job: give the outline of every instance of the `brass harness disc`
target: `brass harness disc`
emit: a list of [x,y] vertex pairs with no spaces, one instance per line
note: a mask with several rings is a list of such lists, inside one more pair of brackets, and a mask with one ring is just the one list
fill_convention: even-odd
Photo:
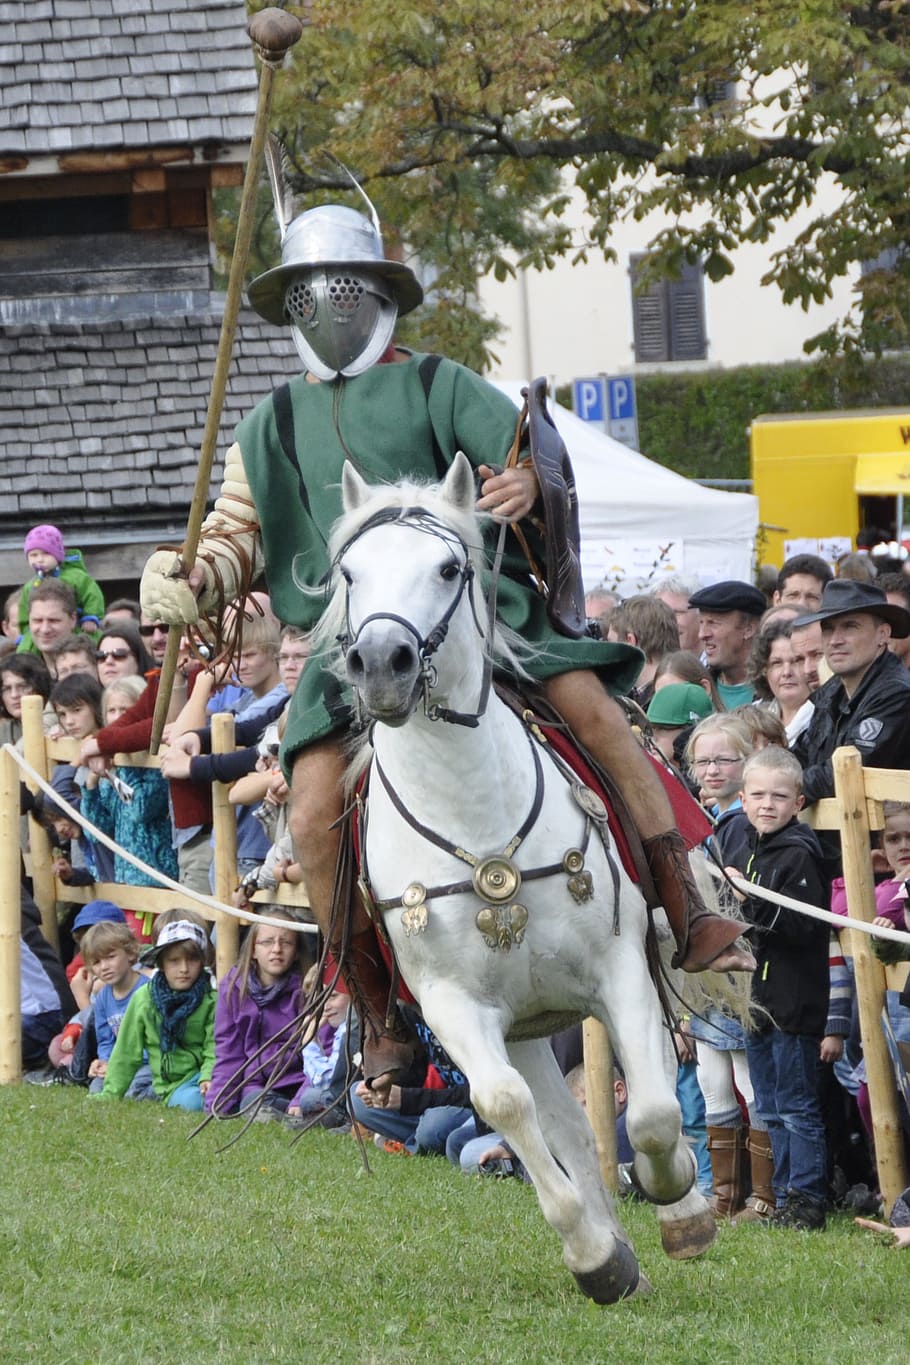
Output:
[[484,859],[474,869],[472,878],[474,889],[479,896],[486,900],[497,902],[509,900],[515,896],[521,884],[521,874],[510,858],[500,855]]

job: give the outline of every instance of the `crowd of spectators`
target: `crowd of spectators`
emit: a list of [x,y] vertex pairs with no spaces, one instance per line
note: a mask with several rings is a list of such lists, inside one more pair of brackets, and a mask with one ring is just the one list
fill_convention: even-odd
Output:
[[[159,873],[205,893],[212,891],[212,780],[228,783],[238,823],[235,905],[251,908],[253,894],[302,880],[285,821],[288,788],[277,759],[286,709],[307,660],[308,639],[275,619],[267,597],[257,593],[233,609],[244,621],[238,652],[213,669],[183,640],[160,768],[113,764],[114,755],[147,750],[169,626],[147,619],[132,599],[109,603],[54,526],[35,527],[26,541],[30,578],[5,604],[0,671],[2,739],[21,743],[23,697],[41,696],[46,734],[78,741],[78,760],[54,768],[55,793],[141,864],[111,853],[51,796],[33,799],[57,877],[64,887],[119,882],[124,903],[59,904],[64,963],[57,961],[38,932],[35,905],[23,891],[23,1060],[34,1083],[82,1084],[93,1097],[146,1099],[226,1117],[240,1113],[299,1127],[311,1122],[369,1134],[389,1152],[445,1154],[464,1169],[521,1175],[521,1163],[471,1107],[469,1086],[424,1028],[422,1071],[379,1098],[352,1072],[359,1036],[337,973],[316,980],[307,939],[292,924],[304,912],[271,909],[288,927],[255,926],[246,933],[238,963],[215,985],[208,925],[189,910],[150,915],[129,905],[129,888],[154,884]],[[848,558],[836,576],[823,560],[803,555],[786,562],[769,594],[736,580],[707,585],[675,575],[623,600],[601,588],[589,597],[590,629],[643,651],[632,716],[647,744],[702,803],[714,826],[702,855],[747,881],[826,908],[845,909],[837,846],[822,843],[797,817],[804,805],[834,794],[831,755],[843,743],[854,743],[869,766],[910,767],[910,576],[866,552]],[[680,1099],[698,1158],[698,1180],[720,1218],[819,1230],[837,1200],[870,1214],[878,1208],[867,1094],[849,959],[818,922],[738,891],[759,966],[753,982],[754,1025],[747,1029],[718,1007],[680,1021]],[[904,886],[910,871],[910,806],[886,808],[879,905],[883,924],[908,924]],[[910,995],[888,993],[889,1032],[896,1046],[910,1042]],[[236,750],[212,753],[211,717],[225,711],[236,716]]]

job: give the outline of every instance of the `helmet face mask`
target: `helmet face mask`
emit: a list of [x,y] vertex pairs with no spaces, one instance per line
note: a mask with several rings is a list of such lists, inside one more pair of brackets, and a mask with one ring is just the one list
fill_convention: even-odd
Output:
[[319,380],[356,376],[378,361],[390,344],[397,319],[419,306],[424,293],[413,271],[403,263],[385,257],[378,222],[342,205],[322,205],[299,214],[288,226],[282,239],[282,263],[249,283],[249,303],[260,316],[277,325],[290,325],[295,346],[305,368]]
[[339,375],[350,377],[363,372],[378,361],[391,342],[399,310],[391,290],[382,278],[367,269],[334,266],[312,268],[290,277],[285,294],[284,309],[298,353],[307,370],[320,380],[331,381]]

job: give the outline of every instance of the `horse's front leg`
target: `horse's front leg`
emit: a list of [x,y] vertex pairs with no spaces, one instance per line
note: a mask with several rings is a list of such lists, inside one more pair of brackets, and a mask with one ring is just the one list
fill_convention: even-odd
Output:
[[[633,1250],[632,1245],[617,1216],[614,1202],[603,1181],[592,1128],[585,1113],[569,1090],[547,1039],[507,1043],[508,1054],[531,1088],[541,1129],[549,1149],[584,1201],[587,1219]],[[601,1267],[589,1273],[576,1272],[576,1278],[581,1288],[591,1297],[599,1300],[598,1281]],[[650,1286],[646,1278],[641,1275],[636,1293],[649,1292]]]
[[563,1242],[564,1258],[583,1292],[600,1303],[613,1303],[633,1293],[639,1282],[638,1263],[626,1240],[618,1238],[615,1218],[601,1216],[604,1201],[596,1201],[592,1213],[590,1189],[579,1189],[550,1151],[542,1131],[530,1086],[509,1059],[503,1037],[503,1021],[499,1010],[483,1007],[455,987],[439,985],[421,995],[421,1006],[427,1023],[469,1080],[472,1102],[489,1125],[502,1134],[523,1163],[536,1190],[542,1212]]

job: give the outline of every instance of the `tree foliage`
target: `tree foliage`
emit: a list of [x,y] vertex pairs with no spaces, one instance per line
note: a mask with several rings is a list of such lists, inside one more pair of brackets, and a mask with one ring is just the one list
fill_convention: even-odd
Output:
[[[387,224],[394,224],[430,272],[439,309],[422,325],[437,328],[450,351],[478,363],[491,339],[491,324],[467,319],[478,277],[610,252],[615,223],[661,209],[673,224],[650,242],[655,272],[672,274],[697,257],[712,280],[731,273],[740,243],[769,243],[766,284],[778,287],[786,301],[807,306],[830,296],[832,282],[858,263],[885,260],[886,266],[863,276],[857,308],[835,328],[813,339],[810,349],[875,348],[910,336],[910,256],[908,244],[910,0],[521,0],[402,0],[312,0],[296,9],[308,26],[279,92],[275,119],[291,154],[296,188],[307,205],[336,196],[347,182],[325,154],[333,153],[363,181]],[[588,237],[580,246],[564,216],[571,190],[580,192],[588,209]],[[786,247],[771,240],[774,228],[809,209],[809,221]],[[829,176],[839,188],[831,211],[813,208],[819,186]]]

